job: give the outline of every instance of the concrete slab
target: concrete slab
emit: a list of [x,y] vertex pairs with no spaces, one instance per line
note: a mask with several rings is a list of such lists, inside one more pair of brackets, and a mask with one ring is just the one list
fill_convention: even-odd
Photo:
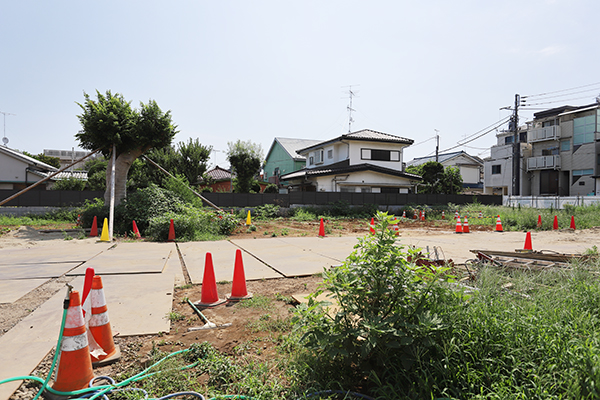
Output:
[[[162,274],[120,275],[101,275],[113,334],[124,336],[155,334],[159,332],[169,332],[170,324],[168,317],[172,307],[174,276],[171,272]],[[83,279],[81,285],[75,287],[82,287]]]
[[[232,281],[235,262],[235,254],[238,247],[231,242],[227,241],[219,241],[217,242],[191,242],[178,244],[182,256],[191,279],[194,284],[201,284],[203,279],[206,252],[211,252],[216,281]],[[281,278],[283,275],[275,271],[243,250],[242,257],[244,264],[244,271],[247,280],[254,280],[276,278]]]
[[[304,276],[322,272],[324,268],[328,268],[334,265],[340,264],[339,260],[313,252],[305,242],[305,246],[293,246],[286,242],[280,239],[242,239],[230,241],[280,273],[286,277],[300,276]],[[320,239],[316,238],[314,240],[322,240],[323,246],[327,243],[332,246],[335,246],[335,242],[325,238]]]
[[7,248],[0,248],[0,265],[61,263],[68,262],[81,262],[89,260],[109,248],[111,244],[102,242],[95,243],[89,241],[81,243],[77,241],[53,241],[52,245],[33,245],[29,247]]
[[32,290],[45,283],[48,279],[18,279],[14,280],[0,280],[0,303],[12,303],[14,302]]
[[121,243],[112,246],[108,249],[71,272],[67,275],[85,275],[85,270],[89,267],[93,267],[97,275],[120,274],[153,273],[160,273],[164,268],[167,260],[171,251],[176,250],[175,243],[131,242],[129,243]]
[[82,264],[82,262],[72,262],[70,263],[50,263],[28,264],[0,265],[0,282],[4,280],[25,279],[54,278],[60,276]]
[[336,261],[340,264],[343,263],[358,242],[357,237],[326,237],[322,238],[302,237],[296,237],[292,238],[282,237],[278,239],[289,245],[301,248],[306,251],[310,251]]

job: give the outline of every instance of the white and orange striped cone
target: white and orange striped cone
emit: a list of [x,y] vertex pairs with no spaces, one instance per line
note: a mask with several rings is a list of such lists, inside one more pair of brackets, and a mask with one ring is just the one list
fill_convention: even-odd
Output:
[[480,219],[484,217],[483,216],[482,211],[479,212],[479,217]]
[[417,211],[415,208],[414,212],[413,219],[417,219],[418,218]]
[[457,209],[455,212],[454,220],[455,219],[459,218],[459,214]]
[[404,218],[402,219],[406,218],[406,212],[407,211],[403,210],[402,218]]
[[443,210],[442,213],[441,219],[444,220],[445,220],[445,214]]
[[464,219],[464,220],[462,232],[465,233],[470,233],[467,216],[465,214]]
[[425,211],[423,211],[421,215],[421,221],[425,221]]
[[[79,295],[79,291],[72,291],[69,296],[69,306],[66,317],[60,351],[60,358],[55,381],[52,387],[53,390],[61,392],[69,392],[82,389],[88,387],[89,382],[94,378],[90,356],[84,319]],[[50,396],[58,396],[53,394]]]
[[399,227],[398,222],[396,218],[394,218],[394,223],[391,227],[391,230],[394,232],[395,236],[399,236]]
[[371,234],[375,234],[375,225],[374,218],[372,218],[370,224],[369,229]]
[[109,364],[118,360],[121,355],[119,347],[114,344],[112,331],[108,314],[108,310],[104,294],[102,280],[100,276],[93,276],[92,287],[90,294],[91,302],[91,318],[89,322],[89,330],[94,339],[102,349],[105,354],[90,354],[92,362],[94,366],[101,366]]
[[455,233],[463,233],[462,225],[460,219],[459,215],[457,218]]
[[500,217],[500,215],[498,215],[496,225],[496,232],[503,232],[503,229]]

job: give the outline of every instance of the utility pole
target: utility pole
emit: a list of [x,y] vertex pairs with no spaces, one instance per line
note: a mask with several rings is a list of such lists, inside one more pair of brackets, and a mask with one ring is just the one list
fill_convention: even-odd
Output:
[[515,94],[515,100],[513,112],[511,119],[513,135],[513,158],[512,195],[516,196],[520,195],[520,154],[519,131],[519,123],[518,108],[520,104],[521,100],[519,94]]
[[438,162],[439,162],[439,130],[435,129],[434,130],[436,133],[436,144],[435,157],[435,161]]

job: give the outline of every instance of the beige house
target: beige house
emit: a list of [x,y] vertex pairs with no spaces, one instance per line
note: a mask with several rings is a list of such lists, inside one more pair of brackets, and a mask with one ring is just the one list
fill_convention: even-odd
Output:
[[[484,161],[480,158],[476,156],[472,156],[463,151],[448,153],[438,154],[438,162],[444,166],[444,168],[451,167],[457,167],[463,180],[463,189],[475,192],[483,192],[483,171]],[[436,157],[434,156],[415,158],[406,165],[411,166],[417,166],[432,161],[436,161]]]
[[[45,178],[50,174],[58,169],[19,152],[6,146],[0,146],[0,189],[17,190],[21,190],[34,183]],[[52,183],[50,181],[39,186],[39,189],[46,189],[51,187]]]

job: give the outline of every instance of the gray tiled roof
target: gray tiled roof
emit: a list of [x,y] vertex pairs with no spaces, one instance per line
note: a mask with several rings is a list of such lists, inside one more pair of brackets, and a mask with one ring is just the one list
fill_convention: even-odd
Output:
[[288,138],[276,137],[275,139],[294,160],[298,161],[302,161],[307,158],[297,153],[297,150],[322,142],[319,140],[302,139]]
[[394,143],[398,143],[410,145],[414,143],[414,140],[368,129],[362,130],[342,135],[336,138],[318,142],[297,150],[304,153],[309,149],[343,140],[377,141],[379,142]]
[[[453,158],[463,155],[474,160],[475,163],[483,164],[483,160],[476,156],[472,156],[467,153],[463,151],[459,151],[457,152],[439,154],[438,157],[439,163],[442,163]],[[436,158],[434,154],[433,156],[415,158],[406,164],[409,166],[417,166],[431,161],[435,161]]]

